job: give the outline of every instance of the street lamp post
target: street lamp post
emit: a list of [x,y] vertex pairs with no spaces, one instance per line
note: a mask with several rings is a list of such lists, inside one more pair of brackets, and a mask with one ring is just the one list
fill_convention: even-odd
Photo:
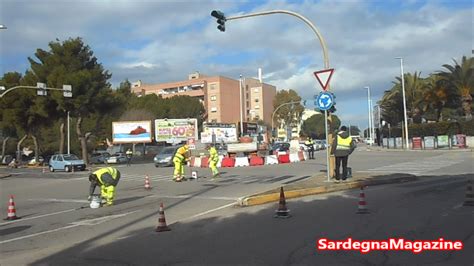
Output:
[[367,98],[368,104],[368,136],[370,143],[371,146],[373,142],[372,124],[372,115],[371,106],[370,91],[370,87],[366,86],[365,89],[367,89],[368,94]]
[[243,115],[242,98],[242,75],[240,75],[239,82],[239,88],[240,94],[239,92],[240,99],[239,104],[240,102],[240,109],[239,107],[240,113],[240,136],[243,137]]
[[409,147],[408,128],[407,114],[406,105],[405,86],[404,79],[403,62],[403,58],[401,57],[397,57],[394,59],[399,59],[400,61],[400,65],[402,92],[403,99],[404,119],[405,143],[405,147],[408,151]]
[[272,135],[273,137],[274,125],[274,116],[277,110],[283,106],[293,104],[301,102],[299,101],[291,101],[293,102],[284,103],[280,105],[276,108],[275,109],[272,114],[272,123],[271,125]]

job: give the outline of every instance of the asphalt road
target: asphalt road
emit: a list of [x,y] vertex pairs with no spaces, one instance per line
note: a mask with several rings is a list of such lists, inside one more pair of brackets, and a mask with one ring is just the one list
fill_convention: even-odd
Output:
[[[304,179],[325,169],[324,152],[317,152],[316,160],[286,165],[223,169],[223,180],[213,182],[206,179],[176,183],[171,181],[172,168],[156,168],[151,164],[134,165],[130,167],[120,166],[123,176],[118,188],[116,206],[90,210],[85,199],[88,192],[87,173],[41,173],[41,169],[17,169],[12,177],[1,180],[1,197],[6,202],[0,209],[5,215],[9,194],[14,194],[19,220],[0,222],[0,265],[13,265],[34,262],[44,262],[59,265],[82,264],[110,265],[133,264],[174,264],[215,263],[274,264],[313,263],[315,258],[328,258],[324,263],[334,263],[329,259],[342,252],[325,252],[323,257],[314,252],[315,238],[323,236],[341,238],[349,236],[365,239],[392,237],[397,234],[417,237],[421,225],[431,225],[420,237],[432,233],[435,239],[445,232],[471,243],[472,229],[462,226],[465,221],[472,222],[472,209],[458,207],[464,196],[466,174],[472,174],[472,153],[455,151],[394,152],[357,150],[350,161],[354,172],[407,173],[430,176],[428,181],[417,186],[406,184],[373,188],[373,212],[365,218],[354,216],[354,198],[358,191],[353,191],[321,197],[310,197],[290,203],[294,217],[287,221],[275,221],[272,217],[275,205],[239,209],[231,207],[237,198],[279,186],[283,183]],[[158,217],[158,207],[161,202],[165,204],[166,220],[174,231],[165,233],[154,233]],[[144,175],[150,175],[152,188],[150,192],[143,189]],[[209,173],[209,169],[198,169],[200,176]],[[462,263],[473,257],[460,256]],[[384,262],[384,254],[382,260],[374,257],[374,263]],[[365,265],[366,260],[354,261]],[[410,194],[412,190],[421,192]],[[389,204],[393,210],[386,209]],[[431,191],[429,186],[437,188]],[[307,254],[307,248],[313,251]]]

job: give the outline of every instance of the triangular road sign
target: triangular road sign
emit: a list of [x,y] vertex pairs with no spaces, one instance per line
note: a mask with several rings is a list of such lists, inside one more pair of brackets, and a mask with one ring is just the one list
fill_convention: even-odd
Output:
[[328,85],[334,71],[334,70],[332,67],[331,69],[327,69],[319,71],[314,72],[314,74],[322,87],[323,90],[326,91]]

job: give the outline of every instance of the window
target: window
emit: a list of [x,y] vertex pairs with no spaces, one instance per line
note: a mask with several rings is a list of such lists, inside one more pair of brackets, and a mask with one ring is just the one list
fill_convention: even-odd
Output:
[[255,98],[254,102],[255,100],[255,102],[259,102],[259,98]]
[[257,105],[253,108],[258,109],[260,108],[259,105]]
[[216,89],[216,84],[210,84],[210,90],[212,90]]
[[214,112],[212,113],[217,112],[217,107],[211,107],[211,112]]
[[213,119],[212,118],[211,123],[217,123],[217,119]]
[[216,101],[217,97],[216,95],[212,95],[210,98],[211,101]]
[[254,92],[258,93],[259,92],[259,88],[254,88]]

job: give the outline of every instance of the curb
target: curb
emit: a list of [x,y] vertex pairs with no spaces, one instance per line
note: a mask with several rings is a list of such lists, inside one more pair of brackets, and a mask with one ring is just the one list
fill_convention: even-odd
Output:
[[11,174],[0,174],[0,179],[2,179],[7,178],[11,176]]
[[[418,180],[418,177],[411,175],[404,176],[390,179],[372,180],[363,180],[355,181],[348,183],[342,183],[335,185],[325,185],[317,187],[311,188],[284,191],[286,199],[297,198],[306,196],[310,195],[314,195],[347,190],[361,187],[362,186],[368,186],[398,183],[400,183]],[[274,192],[269,194],[259,195],[260,194],[243,197],[237,200],[237,206],[243,207],[259,205],[268,203],[273,202],[278,202],[280,198],[280,192]]]

